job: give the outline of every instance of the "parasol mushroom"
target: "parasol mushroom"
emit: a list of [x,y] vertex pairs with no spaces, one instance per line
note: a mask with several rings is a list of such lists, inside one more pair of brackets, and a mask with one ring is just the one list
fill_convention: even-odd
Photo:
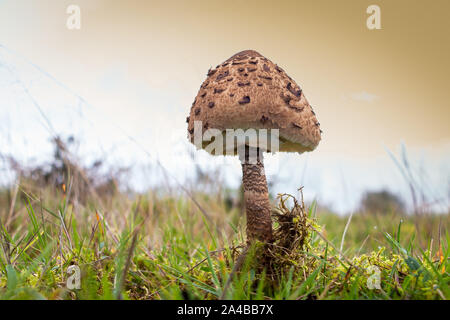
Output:
[[[278,66],[254,50],[247,50],[236,54],[215,68],[208,71],[207,78],[202,84],[193,104],[188,119],[188,137],[192,143],[214,155],[230,155],[229,150],[234,155],[238,155],[242,165],[244,194],[247,220],[247,241],[258,240],[265,242],[272,242],[273,238],[271,213],[266,176],[264,171],[263,152],[295,152],[300,153],[315,150],[321,139],[320,125],[301,88]],[[230,129],[253,130],[259,133],[262,129],[274,131],[278,134],[269,134],[272,140],[274,136],[279,140],[274,143],[253,143],[243,140],[236,145],[235,140],[221,139],[226,154],[210,148],[204,139],[200,143],[195,143],[196,134],[202,136],[210,129],[224,136]]]

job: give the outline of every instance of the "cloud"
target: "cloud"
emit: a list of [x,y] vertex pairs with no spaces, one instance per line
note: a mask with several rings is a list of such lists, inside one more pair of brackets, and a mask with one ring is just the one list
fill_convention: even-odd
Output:
[[369,102],[370,103],[378,99],[379,98],[377,95],[369,93],[365,91],[361,91],[363,92],[357,92],[350,95],[351,99],[357,101]]

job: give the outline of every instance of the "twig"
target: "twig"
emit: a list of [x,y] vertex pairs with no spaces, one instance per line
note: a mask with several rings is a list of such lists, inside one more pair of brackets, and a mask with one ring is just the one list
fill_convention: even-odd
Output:
[[238,258],[230,274],[224,287],[223,291],[221,295],[220,300],[224,300],[227,292],[232,281],[234,275],[242,266],[243,262],[244,262],[247,255],[249,249],[249,245],[247,245],[241,254]]
[[357,255],[358,257],[360,253],[366,242],[370,236],[371,235],[367,235],[365,239],[364,238],[363,242],[358,250]]
[[136,244],[137,238],[139,231],[139,229],[135,231],[133,236],[131,245],[128,252],[127,258],[120,281],[118,285],[118,287],[116,291],[116,299],[118,300],[122,300],[122,296],[121,291],[124,285],[129,268],[131,264],[131,262]]
[[60,210],[58,210],[59,215],[61,223],[61,225],[66,236],[68,240],[69,244],[70,251],[73,251],[72,241],[71,240],[70,235],[66,227],[66,224]]
[[352,211],[348,219],[345,227],[343,233],[340,246],[340,251],[343,251],[343,248],[346,234],[348,229],[353,215],[353,211]]
[[447,300],[445,296],[439,288],[436,289],[437,292],[441,298],[442,299],[446,301]]
[[334,246],[334,244],[330,241],[320,232],[313,226],[309,224],[309,227],[313,230],[325,241],[334,249],[335,249],[337,253],[339,253],[340,256],[345,259],[345,260],[350,266],[351,267],[355,267],[356,269],[356,266],[353,266],[352,262],[338,249]]
[[10,209],[6,218],[5,224],[5,228],[7,229],[12,218],[14,211],[16,200],[19,188],[19,183],[17,183],[14,189],[12,200],[11,199]]

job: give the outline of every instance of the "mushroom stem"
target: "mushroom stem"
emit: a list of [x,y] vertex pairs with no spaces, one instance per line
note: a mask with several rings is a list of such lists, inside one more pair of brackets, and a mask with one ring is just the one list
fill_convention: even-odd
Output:
[[263,154],[259,149],[251,148],[246,146],[239,149],[239,157],[241,161],[243,172],[243,184],[247,221],[247,241],[258,240],[265,242],[272,242],[273,238],[271,213],[271,209],[269,199],[268,190],[263,161]]

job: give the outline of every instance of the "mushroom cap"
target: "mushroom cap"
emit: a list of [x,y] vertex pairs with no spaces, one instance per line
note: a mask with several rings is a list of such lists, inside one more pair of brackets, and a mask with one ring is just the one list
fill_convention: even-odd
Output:
[[[287,75],[284,70],[254,50],[246,50],[236,54],[215,68],[208,71],[207,78],[202,84],[191,108],[190,115],[187,119],[188,127],[188,138],[194,144],[194,121],[202,121],[202,134],[209,129],[217,129],[221,131],[225,149],[227,149],[225,135],[226,129],[256,129],[279,129],[279,150],[272,150],[268,145],[264,151],[296,152],[301,153],[315,150],[321,139],[320,124],[317,120],[314,112],[301,89],[292,78]],[[202,142],[202,148],[206,147],[210,142]]]

